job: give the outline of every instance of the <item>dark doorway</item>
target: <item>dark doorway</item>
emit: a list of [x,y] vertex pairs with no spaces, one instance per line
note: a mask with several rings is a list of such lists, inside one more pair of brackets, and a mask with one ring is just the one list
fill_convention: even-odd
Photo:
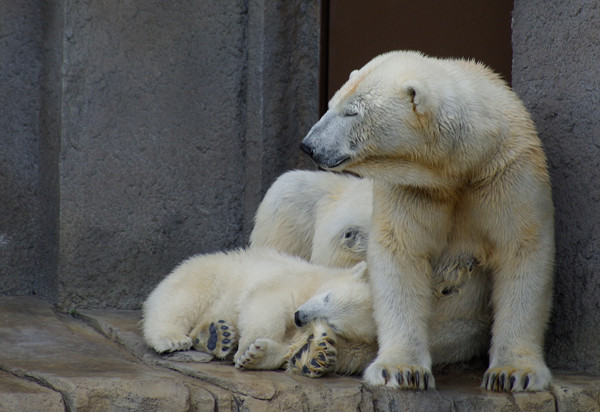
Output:
[[333,94],[348,78],[350,71],[361,67],[375,56],[387,51],[403,49],[419,50],[429,55],[441,57],[460,57],[473,58],[486,64],[499,73],[510,83],[512,60],[511,27],[512,0],[425,0],[421,1],[391,0],[323,0],[323,12],[321,86],[322,113],[326,107],[326,103]]

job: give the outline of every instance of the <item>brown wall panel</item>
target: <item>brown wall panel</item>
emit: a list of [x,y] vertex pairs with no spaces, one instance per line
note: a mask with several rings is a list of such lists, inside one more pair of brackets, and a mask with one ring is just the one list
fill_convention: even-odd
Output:
[[323,72],[326,76],[327,100],[346,81],[350,72],[362,66],[375,56],[386,51],[404,49],[418,50],[430,55],[442,57],[459,57],[474,58],[490,66],[510,82],[512,56],[511,37],[511,15],[513,8],[513,1],[501,0],[463,0],[459,1],[437,0],[410,1],[388,0],[367,1],[363,0],[329,0],[328,4],[324,4],[329,18],[326,43],[328,50],[328,57]]

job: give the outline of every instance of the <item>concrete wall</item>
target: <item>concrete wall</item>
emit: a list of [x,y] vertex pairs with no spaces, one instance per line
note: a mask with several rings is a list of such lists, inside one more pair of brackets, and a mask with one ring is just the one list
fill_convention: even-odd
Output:
[[40,179],[39,161],[41,92],[40,81],[42,70],[42,20],[41,0],[25,0],[20,2],[0,1],[0,193],[0,291],[6,294],[33,294],[50,295],[53,288],[52,271],[43,266],[44,251],[40,244],[44,232],[41,214]]
[[1,176],[3,218],[0,239],[3,266],[1,294],[29,294],[36,282],[49,286],[42,291],[64,309],[80,307],[137,308],[155,284],[180,261],[191,254],[243,246],[256,206],[273,179],[285,170],[304,164],[296,143],[318,116],[318,64],[319,2],[297,0],[288,2],[261,0],[216,2],[197,1],[85,2],[66,0],[53,2],[1,2],[4,36],[0,40],[12,54],[1,54],[10,71],[1,70],[9,93],[2,94],[2,130],[11,132],[2,141]]
[[552,367],[600,373],[600,121],[600,3],[596,0],[578,0],[566,2],[530,0],[516,0],[513,18],[513,86],[531,112],[548,155],[556,210],[556,242],[557,246],[554,309],[547,341],[548,360]]

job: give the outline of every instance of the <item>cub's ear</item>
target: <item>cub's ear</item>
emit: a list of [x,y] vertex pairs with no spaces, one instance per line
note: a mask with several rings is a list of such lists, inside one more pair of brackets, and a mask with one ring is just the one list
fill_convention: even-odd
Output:
[[428,104],[430,103],[428,100],[428,92],[425,85],[421,82],[413,79],[405,82],[402,86],[402,92],[406,94],[411,100],[413,106],[413,110],[418,114],[422,114],[426,113]]
[[362,261],[358,263],[351,269],[354,277],[360,280],[367,280],[368,272],[367,267],[367,263],[364,261]]
[[349,78],[350,79],[351,79],[359,73],[359,70],[354,70],[350,73]]

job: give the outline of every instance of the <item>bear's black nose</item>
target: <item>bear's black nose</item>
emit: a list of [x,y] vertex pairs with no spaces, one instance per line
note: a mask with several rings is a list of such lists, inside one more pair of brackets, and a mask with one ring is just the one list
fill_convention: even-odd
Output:
[[313,149],[308,145],[303,142],[300,145],[300,149],[307,154],[312,157],[314,152],[313,153]]
[[301,321],[300,319],[300,315],[299,311],[296,311],[294,317],[294,321],[296,325],[296,326],[301,327],[303,326]]

